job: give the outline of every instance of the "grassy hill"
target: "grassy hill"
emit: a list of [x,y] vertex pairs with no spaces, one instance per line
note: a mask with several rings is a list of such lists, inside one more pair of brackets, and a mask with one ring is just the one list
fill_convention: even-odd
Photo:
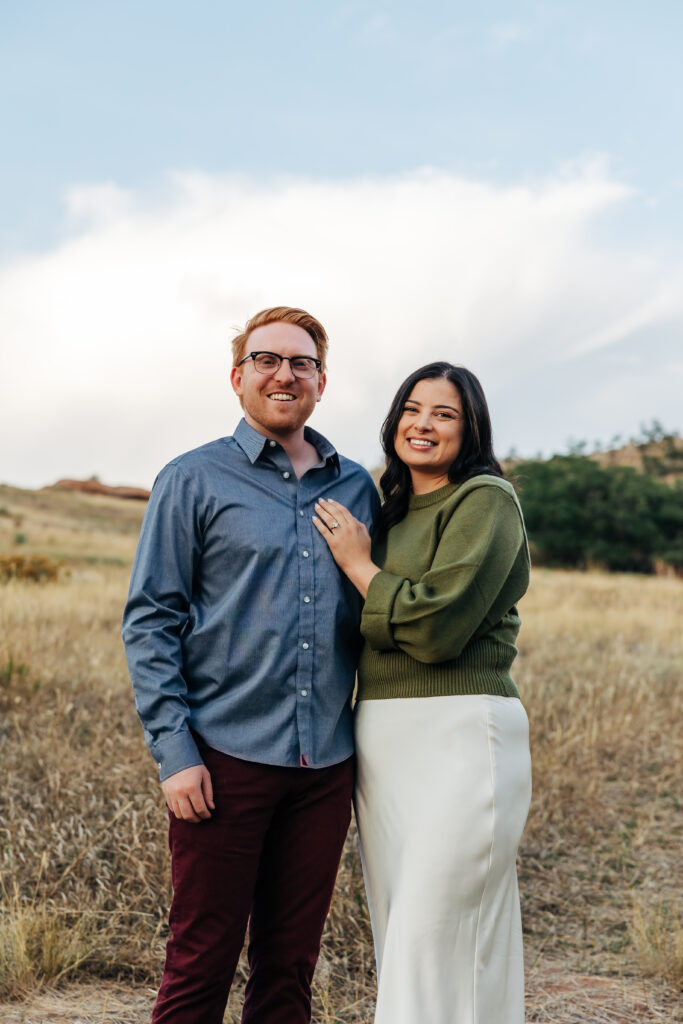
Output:
[[[143,503],[52,490],[33,492],[4,487],[0,489],[0,556],[44,557],[60,565],[54,581],[40,584],[13,578],[0,585],[0,760],[4,768],[0,796],[0,996],[16,998],[46,983],[118,979],[149,986],[159,980],[169,888],[165,818],[154,764],[143,746],[119,636],[119,624]],[[519,860],[527,964],[528,1020],[564,1024],[589,1020],[655,1022],[682,1020],[677,992],[683,982],[680,843],[683,835],[681,698],[683,582],[676,579],[538,570],[521,607],[523,626],[515,675],[530,717],[535,793]],[[372,1021],[375,964],[354,833],[348,839],[315,985],[315,1020],[320,1024]],[[239,1020],[241,981],[231,998],[227,1020]],[[14,1019],[2,1005],[0,1019]]]

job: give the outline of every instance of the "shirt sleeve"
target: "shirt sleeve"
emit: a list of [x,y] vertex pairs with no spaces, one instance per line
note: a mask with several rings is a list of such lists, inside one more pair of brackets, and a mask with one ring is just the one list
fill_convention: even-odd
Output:
[[513,498],[497,487],[481,486],[472,490],[455,509],[444,529],[430,566],[419,579],[414,580],[382,571],[371,580],[362,617],[361,632],[374,650],[400,649],[420,662],[433,663],[457,658],[485,620],[507,579],[524,542],[524,533],[520,514]]
[[159,475],[154,485],[143,522],[123,618],[122,634],[135,697],[136,708],[142,723],[146,743],[158,764],[161,780],[186,768],[203,763],[189,727],[189,711],[186,699],[187,687],[182,671],[181,637],[188,621],[195,574],[201,552],[201,528],[192,482],[177,465],[169,464]]

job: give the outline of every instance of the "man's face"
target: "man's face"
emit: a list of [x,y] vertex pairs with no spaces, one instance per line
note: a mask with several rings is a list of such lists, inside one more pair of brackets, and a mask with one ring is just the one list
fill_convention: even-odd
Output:
[[[257,371],[252,360],[248,359],[231,370],[231,383],[236,394],[240,397],[247,423],[260,433],[269,436],[289,437],[300,431],[312,413],[326,385],[326,374],[317,372],[309,379],[298,378],[292,373],[289,361],[283,361],[278,370],[268,375]],[[314,341],[303,328],[284,322],[277,322],[256,328],[250,335],[244,354],[265,351],[288,357],[303,356],[318,357]]]

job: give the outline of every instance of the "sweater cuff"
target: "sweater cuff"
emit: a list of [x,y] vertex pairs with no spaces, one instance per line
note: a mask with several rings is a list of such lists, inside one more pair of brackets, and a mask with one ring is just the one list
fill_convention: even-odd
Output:
[[157,763],[161,782],[173,775],[187,768],[202,765],[203,761],[200,755],[194,738],[189,730],[184,730],[159,741],[151,748],[151,752]]
[[369,585],[368,591],[362,614],[361,625],[361,633],[374,650],[399,649],[394,641],[391,628],[391,616],[396,596],[403,585],[404,579],[384,571],[381,571],[374,576]]

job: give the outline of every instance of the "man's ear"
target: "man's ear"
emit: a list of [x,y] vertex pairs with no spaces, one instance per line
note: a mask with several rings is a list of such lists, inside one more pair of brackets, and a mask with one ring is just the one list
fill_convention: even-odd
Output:
[[232,387],[236,395],[241,398],[243,393],[242,384],[242,367],[238,366],[234,366],[231,370],[230,375],[230,379]]
[[320,373],[319,378],[317,393],[317,401],[319,402],[325,389],[327,381],[326,373]]

